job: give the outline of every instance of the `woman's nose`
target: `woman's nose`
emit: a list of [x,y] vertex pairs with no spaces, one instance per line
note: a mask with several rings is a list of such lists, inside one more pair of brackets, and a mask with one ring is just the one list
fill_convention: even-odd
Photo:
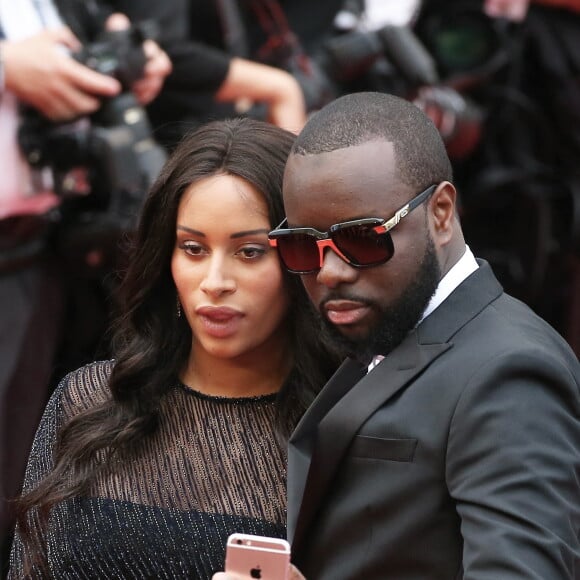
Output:
[[200,285],[201,291],[214,295],[220,295],[224,293],[231,292],[236,289],[236,283],[233,274],[227,264],[226,260],[220,256],[214,256],[210,261],[205,275]]

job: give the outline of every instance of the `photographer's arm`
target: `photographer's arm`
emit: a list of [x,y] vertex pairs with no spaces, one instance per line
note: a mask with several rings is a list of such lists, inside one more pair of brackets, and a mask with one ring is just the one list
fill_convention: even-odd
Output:
[[283,70],[240,58],[232,58],[226,78],[216,93],[216,100],[237,102],[243,106],[246,102],[250,107],[253,102],[265,103],[268,108],[268,120],[272,123],[296,133],[300,131],[306,120],[306,112],[303,94],[299,84],[292,75]]
[[113,96],[119,93],[121,89],[119,82],[111,77],[100,74],[77,62],[69,55],[69,51],[77,50],[80,43],[67,27],[55,29],[49,29],[23,40],[13,41],[7,40],[2,42],[5,88],[11,91],[22,101],[34,107],[50,119],[61,121],[92,113],[99,108],[100,98]]

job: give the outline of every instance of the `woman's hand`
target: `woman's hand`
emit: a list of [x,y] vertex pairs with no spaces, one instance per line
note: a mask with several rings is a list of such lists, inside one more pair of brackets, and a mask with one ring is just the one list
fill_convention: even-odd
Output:
[[[240,580],[238,576],[230,574],[223,572],[218,572],[212,576],[212,580]],[[299,572],[295,566],[291,565],[290,568],[290,573],[287,580],[305,580],[304,576]]]

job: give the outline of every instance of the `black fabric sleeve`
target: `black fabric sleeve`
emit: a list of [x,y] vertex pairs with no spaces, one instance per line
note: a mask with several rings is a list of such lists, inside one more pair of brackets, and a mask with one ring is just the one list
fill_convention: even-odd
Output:
[[172,61],[173,71],[166,80],[165,88],[171,90],[217,91],[227,75],[231,58],[226,52],[201,42],[193,34],[191,26],[192,19],[196,18],[189,0],[141,0],[137,3],[133,0],[107,0],[108,8],[126,14],[132,22],[137,23],[148,20],[153,22],[157,31],[157,41],[167,53]]
[[166,80],[166,86],[173,89],[186,90],[205,90],[216,91],[220,87],[227,75],[231,60],[229,56],[219,50],[197,43],[190,42],[166,47],[173,64],[173,70]]

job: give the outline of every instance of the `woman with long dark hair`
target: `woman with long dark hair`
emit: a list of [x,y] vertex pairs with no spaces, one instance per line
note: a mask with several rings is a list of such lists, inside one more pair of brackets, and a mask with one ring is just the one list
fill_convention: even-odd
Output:
[[69,374],[59,385],[46,409],[30,456],[11,564],[10,578],[208,578],[223,566],[225,540],[232,531],[285,537],[285,443],[297,420],[338,363],[317,335],[315,319],[299,279],[283,272],[275,250],[269,247],[267,233],[284,218],[280,182],[294,135],[269,124],[248,119],[234,119],[207,124],[181,141],[146,199],[120,294],[120,315],[114,328],[114,360],[95,362]]

